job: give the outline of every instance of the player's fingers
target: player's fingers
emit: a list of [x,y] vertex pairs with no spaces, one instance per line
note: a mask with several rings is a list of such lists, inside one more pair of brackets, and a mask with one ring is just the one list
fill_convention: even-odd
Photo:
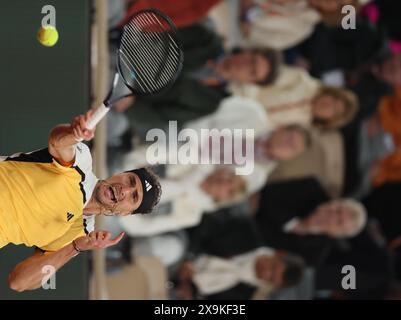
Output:
[[97,238],[98,232],[93,232],[89,234],[89,237],[93,245],[97,245]]
[[83,134],[86,140],[91,140],[94,136],[94,130],[92,130],[84,129],[83,132]]
[[98,246],[101,248],[105,248],[111,245],[109,244],[111,235],[109,232],[104,232],[102,237],[101,240],[99,240]]
[[81,137],[76,129],[77,128],[73,128],[73,133],[74,137],[78,142],[81,138]]
[[103,240],[107,239],[106,238],[106,237],[110,237],[110,232],[106,231],[100,231],[98,237],[98,239]]
[[94,111],[94,109],[90,109],[84,116],[86,122],[87,122],[92,118]]
[[96,234],[96,239],[98,242],[103,241],[104,238],[106,233],[108,232],[106,231],[98,231]]
[[85,130],[87,126],[87,120],[86,122],[85,116],[80,116],[79,123],[81,127],[82,130]]
[[111,237],[111,233],[107,231],[106,230],[103,234],[102,240],[107,242],[110,238]]
[[73,129],[76,130],[76,131],[80,138],[84,138],[84,134],[82,129],[80,125],[76,124],[78,125],[73,126]]
[[111,240],[108,241],[107,247],[115,245],[119,242],[120,242],[123,237],[124,237],[125,233],[126,232],[121,232],[115,239]]

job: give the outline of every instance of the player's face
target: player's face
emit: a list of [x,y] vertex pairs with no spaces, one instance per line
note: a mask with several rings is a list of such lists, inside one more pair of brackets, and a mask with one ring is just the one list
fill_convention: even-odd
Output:
[[96,191],[96,200],[106,209],[117,215],[126,215],[130,214],[140,206],[143,196],[143,191],[141,182],[139,178],[135,173],[130,172],[128,173],[120,173],[100,182]]

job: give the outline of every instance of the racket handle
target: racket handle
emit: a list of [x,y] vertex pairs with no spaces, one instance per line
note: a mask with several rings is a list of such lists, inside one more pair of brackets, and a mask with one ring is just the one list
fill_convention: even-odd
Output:
[[105,104],[103,104],[95,110],[93,114],[91,119],[88,121],[87,126],[88,129],[93,129],[107,113],[110,109],[110,108],[105,106]]

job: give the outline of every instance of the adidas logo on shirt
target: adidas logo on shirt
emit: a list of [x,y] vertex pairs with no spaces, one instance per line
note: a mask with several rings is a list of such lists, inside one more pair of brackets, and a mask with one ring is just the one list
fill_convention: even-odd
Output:
[[75,215],[68,212],[67,213],[67,221],[70,221],[74,216]]
[[152,189],[152,185],[146,180],[145,181],[146,190],[147,192]]

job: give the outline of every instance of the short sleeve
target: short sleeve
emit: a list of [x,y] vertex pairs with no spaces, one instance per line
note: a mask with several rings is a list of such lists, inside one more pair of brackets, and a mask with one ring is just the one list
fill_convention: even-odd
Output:
[[80,168],[83,172],[91,172],[92,170],[92,158],[90,150],[88,146],[83,143],[79,143],[75,146],[76,150],[75,155],[75,160],[73,166],[76,167]]

